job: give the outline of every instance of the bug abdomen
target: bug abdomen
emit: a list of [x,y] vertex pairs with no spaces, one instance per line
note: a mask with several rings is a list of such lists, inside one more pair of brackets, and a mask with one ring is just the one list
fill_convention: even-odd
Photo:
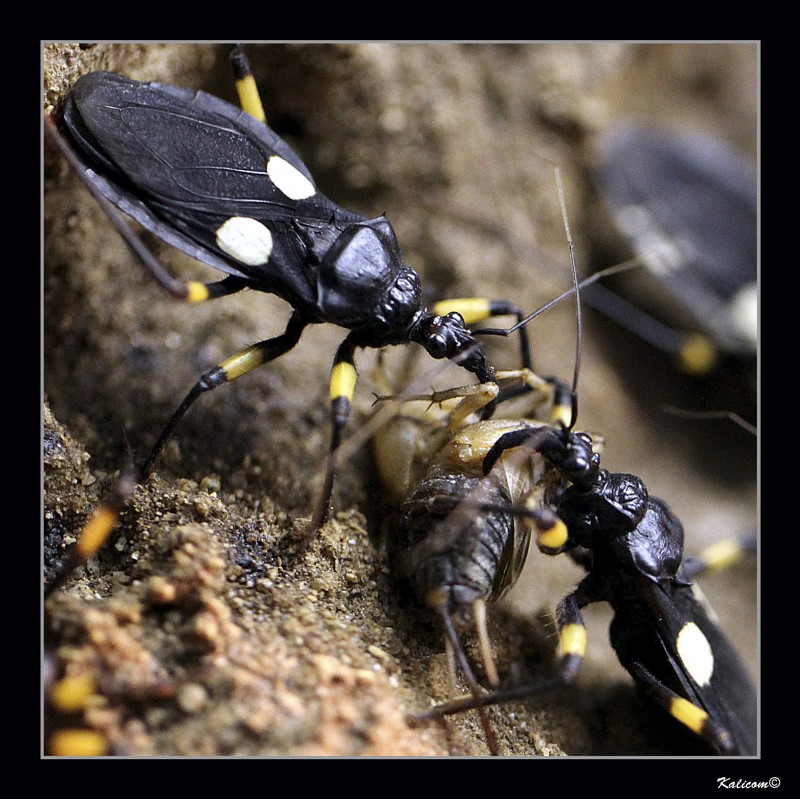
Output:
[[501,485],[494,479],[470,477],[459,472],[433,467],[402,507],[399,531],[399,543],[405,553],[406,567],[414,582],[417,593],[426,604],[438,604],[444,597],[449,605],[470,605],[478,599],[492,600],[497,594],[495,582],[497,575],[503,572],[501,565],[508,556],[506,552],[513,530],[513,516],[500,510],[476,510],[475,502],[511,507],[511,500]]

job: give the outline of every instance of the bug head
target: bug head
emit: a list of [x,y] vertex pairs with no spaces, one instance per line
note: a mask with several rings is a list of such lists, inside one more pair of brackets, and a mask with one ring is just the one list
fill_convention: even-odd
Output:
[[463,317],[458,312],[451,312],[444,315],[423,315],[411,331],[410,336],[411,340],[421,344],[434,359],[447,358],[467,370],[475,374],[481,382],[492,382],[495,378],[495,370],[487,362],[484,347],[467,327]]

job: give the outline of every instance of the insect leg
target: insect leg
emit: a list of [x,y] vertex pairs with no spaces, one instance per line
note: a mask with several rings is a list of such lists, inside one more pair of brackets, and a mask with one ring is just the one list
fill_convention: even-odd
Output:
[[229,358],[203,375],[197,382],[170,419],[149,455],[134,477],[129,474],[123,475],[114,489],[111,496],[93,515],[82,529],[59,574],[45,589],[45,598],[66,581],[67,577],[90,557],[97,553],[116,527],[120,515],[136,485],[147,478],[177,425],[189,408],[201,394],[243,375],[255,368],[280,356],[292,348],[300,338],[305,323],[293,314],[284,333],[274,338],[257,343]]
[[[446,634],[445,638],[448,650],[448,655],[454,654],[461,669],[470,692],[475,699],[479,700],[483,693],[476,679],[458,638],[447,603],[443,602],[438,608],[439,616]],[[484,707],[477,707],[486,739],[487,745],[492,755],[498,755],[499,751],[494,733]],[[448,657],[449,663],[452,658]]]
[[480,695],[464,696],[438,705],[416,716],[416,719],[421,721],[462,712],[466,710],[525,699],[535,694],[556,688],[573,685],[577,679],[585,653],[586,641],[586,631],[580,609],[598,600],[587,577],[578,585],[576,589],[562,600],[556,611],[556,619],[559,632],[559,646],[562,658],[556,675],[533,684],[521,685]]
[[739,538],[727,538],[710,545],[698,555],[693,557],[686,556],[682,562],[681,573],[682,577],[692,579],[702,573],[724,569],[740,560],[745,553],[755,551],[757,544],[756,535],[746,535]]
[[109,743],[105,736],[96,730],[81,726],[79,716],[96,698],[96,687],[93,680],[85,675],[64,676],[57,680],[53,673],[56,668],[53,657],[46,655],[44,662],[44,682],[46,690],[46,699],[55,716],[60,720],[54,729],[46,730],[44,743],[45,753],[49,755],[73,757],[82,756],[102,756],[108,754]]
[[279,336],[255,344],[230,357],[201,376],[170,419],[137,476],[140,482],[150,474],[156,461],[178,423],[198,397],[205,392],[231,381],[283,355],[296,345],[306,324],[295,312],[291,317],[284,333]]
[[237,44],[233,48],[230,55],[235,81],[236,88],[242,109],[261,122],[266,124],[266,117],[255,80],[248,60],[241,45]]
[[332,415],[332,427],[330,447],[322,493],[314,513],[307,537],[312,538],[328,519],[330,514],[332,489],[337,469],[337,451],[341,442],[341,435],[349,417],[353,395],[357,379],[357,373],[354,363],[355,345],[349,335],[338,348],[331,371],[330,392]]
[[[523,313],[520,308],[507,301],[501,300],[492,300],[481,298],[456,298],[439,301],[433,305],[433,312],[439,315],[445,315],[450,312],[457,312],[461,315],[468,326],[498,316],[515,316],[518,322],[523,321]],[[532,359],[529,340],[526,326],[519,327],[520,339],[521,365],[526,368],[532,369]]]
[[573,684],[577,680],[586,650],[586,630],[580,609],[594,600],[586,592],[584,580],[575,591],[564,598],[559,604],[556,610],[556,617],[559,634],[559,648],[561,659],[559,670],[562,682],[567,685]]
[[[523,313],[520,308],[507,301],[481,298],[456,298],[439,301],[433,305],[433,312],[439,315],[445,315],[451,312],[457,312],[462,316],[467,327],[496,316],[513,315],[517,320],[520,339],[520,349],[521,363],[523,367],[532,371],[533,366],[527,327],[520,324],[523,319]],[[493,414],[497,403],[491,402],[484,407],[483,418],[490,418]]]
[[472,607],[474,623],[478,635],[481,653],[485,671],[490,684],[495,688],[498,686],[500,681],[490,643],[487,626],[487,608],[486,601],[482,599],[476,599]]
[[720,754],[736,754],[736,747],[728,730],[718,723],[704,710],[687,699],[678,695],[661,682],[639,662],[633,661],[624,665],[639,686],[660,706],[671,716],[694,733],[708,741]]
[[137,484],[130,473],[125,473],[118,480],[110,497],[93,514],[83,527],[74,545],[70,550],[59,572],[53,581],[45,587],[44,596],[48,597],[63,584],[72,572],[100,550],[117,525],[120,515]]

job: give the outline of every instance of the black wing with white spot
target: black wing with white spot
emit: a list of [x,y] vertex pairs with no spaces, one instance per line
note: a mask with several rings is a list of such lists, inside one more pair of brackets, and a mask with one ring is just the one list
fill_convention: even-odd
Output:
[[674,690],[704,710],[730,733],[738,753],[755,754],[757,745],[757,697],[750,678],[737,652],[716,621],[710,617],[703,603],[698,601],[691,586],[676,584],[657,585],[651,582],[650,590],[646,591],[647,600],[667,656],[662,663],[673,672],[673,683],[670,686],[670,675],[665,673],[660,677]]
[[[235,106],[207,94],[158,83],[142,84],[112,73],[90,73],[76,82],[64,111],[64,122],[71,136],[97,174],[91,179],[109,200],[167,242],[215,268],[234,275],[260,280],[271,257],[272,280],[290,281],[315,260],[308,255],[319,242],[326,248],[344,224],[363,218],[344,210],[316,191],[312,175],[294,152],[273,131]],[[319,236],[298,235],[299,228],[323,231]]]

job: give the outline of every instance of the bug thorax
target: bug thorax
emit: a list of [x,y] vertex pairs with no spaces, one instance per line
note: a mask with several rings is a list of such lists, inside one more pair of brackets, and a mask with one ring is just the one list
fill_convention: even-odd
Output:
[[593,549],[601,547],[635,530],[644,517],[648,509],[648,492],[643,482],[637,476],[621,473],[610,473],[600,468],[593,487],[588,490],[584,486],[574,483],[564,492],[559,503],[558,513],[567,525],[571,546],[579,545]]
[[447,358],[477,376],[482,383],[495,381],[495,371],[487,362],[484,348],[467,327],[462,316],[456,312],[451,312],[445,315],[435,315],[423,310],[418,316],[408,332],[408,338],[424,347],[430,356],[437,359]]
[[653,580],[673,580],[682,562],[684,533],[681,522],[663,501],[656,498],[649,498],[645,515],[637,526],[627,537],[626,548],[638,572]]
[[394,231],[385,216],[337,225],[338,233],[334,239],[320,237],[314,225],[303,231],[306,245],[319,261],[317,306],[323,311],[324,320],[359,331],[365,346],[380,346],[408,341],[408,331],[419,317],[421,308],[421,288],[419,275],[404,263]]

